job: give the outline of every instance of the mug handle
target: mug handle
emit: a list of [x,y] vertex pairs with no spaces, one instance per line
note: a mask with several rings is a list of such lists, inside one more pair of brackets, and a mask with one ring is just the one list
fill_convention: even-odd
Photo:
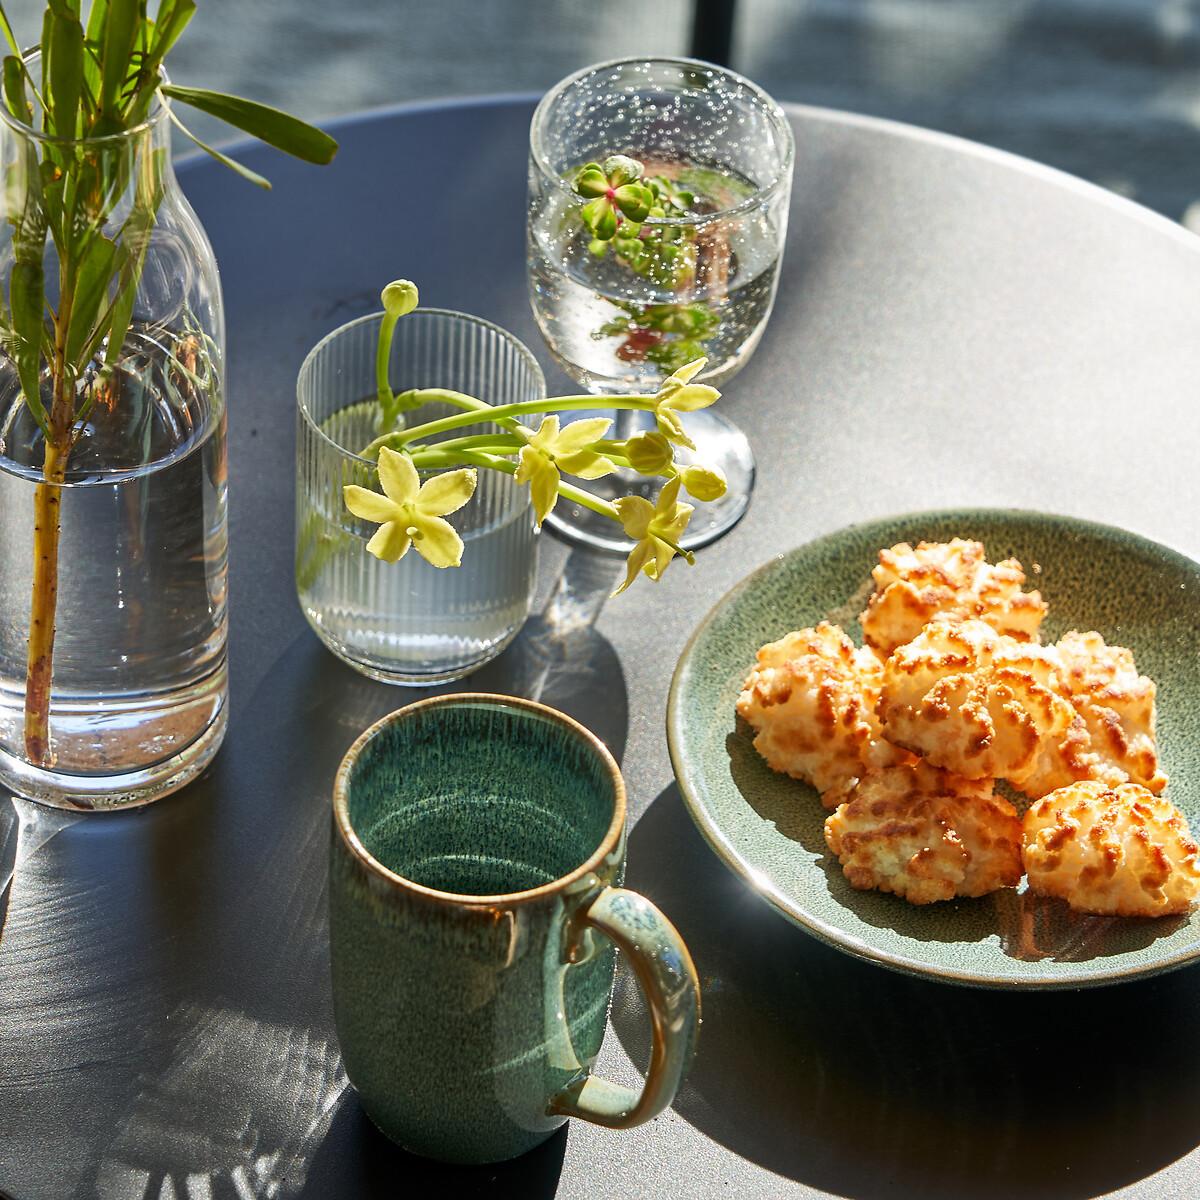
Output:
[[588,926],[607,936],[627,956],[645,997],[652,1021],[652,1044],[649,1067],[640,1093],[590,1073],[577,1079],[553,1097],[547,1109],[550,1114],[581,1118],[612,1129],[627,1129],[651,1120],[671,1104],[694,1051],[700,1016],[699,984],[693,960],[677,930],[655,905],[634,891],[608,886],[574,918],[577,930]]

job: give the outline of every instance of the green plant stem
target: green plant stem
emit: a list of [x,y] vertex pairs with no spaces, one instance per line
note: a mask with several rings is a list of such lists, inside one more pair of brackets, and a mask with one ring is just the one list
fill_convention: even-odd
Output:
[[[503,425],[503,419],[538,413],[604,409],[653,411],[659,399],[653,395],[600,396],[587,395],[551,398],[476,409],[377,437],[360,453],[363,458],[373,458],[383,445],[396,449],[417,440],[484,421]],[[446,394],[437,389],[427,389],[413,394],[422,396],[421,403],[445,401]]]
[[[421,449],[412,455],[414,465],[420,469],[434,469],[471,466],[494,470],[514,476],[518,466],[510,460],[483,453],[477,453],[466,450],[447,452],[439,448]],[[598,514],[619,522],[621,517],[613,504],[573,485],[560,481],[558,491],[563,498],[583,506]]]
[[377,345],[375,370],[377,389],[377,400],[383,412],[385,421],[391,421],[397,414],[397,400],[390,387],[388,370],[393,334],[399,317],[385,311],[383,316]]
[[477,449],[500,454],[516,454],[527,444],[525,439],[518,436],[507,434],[477,434],[431,443],[429,447],[440,450]]
[[[410,389],[396,395],[396,401],[402,411],[414,410],[429,402],[428,397],[436,390],[436,401],[454,406],[467,411],[482,413],[492,411],[492,406],[486,402],[464,393],[446,389]],[[496,422],[505,428],[515,430],[519,424],[516,420],[509,419]]]

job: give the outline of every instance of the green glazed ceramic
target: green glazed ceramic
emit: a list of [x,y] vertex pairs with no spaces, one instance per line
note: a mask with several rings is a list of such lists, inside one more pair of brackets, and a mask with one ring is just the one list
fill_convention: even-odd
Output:
[[[690,956],[670,922],[646,899],[620,887],[625,857],[625,793],[619,770],[605,746],[581,725],[542,705],[506,697],[468,694],[437,697],[402,708],[369,728],[346,754],[335,782],[330,895],[334,1012],[346,1069],[367,1113],[388,1137],[417,1153],[451,1162],[476,1163],[512,1158],[544,1140],[570,1115],[621,1129],[650,1119],[670,1103],[692,1053],[698,1020],[698,985]],[[641,1094],[589,1074],[604,1035],[612,986],[614,942],[628,955],[647,997],[653,1028],[651,1066]]]
[[1009,889],[987,897],[915,907],[889,894],[853,891],[823,839],[824,811],[813,788],[770,770],[753,749],[751,731],[735,717],[734,702],[759,645],[826,618],[839,624],[861,645],[858,614],[865,606],[878,550],[899,542],[944,541],[956,536],[983,541],[990,561],[1016,556],[1049,605],[1043,640],[1053,640],[1069,629],[1098,630],[1108,641],[1132,648],[1140,671],[1157,681],[1159,755],[1170,780],[1166,794],[1187,816],[1193,835],[1200,835],[1200,565],[1176,552],[1123,530],[1063,517],[1022,511],[966,510],[908,514],[843,529],[772,560],[735,587],[707,616],[684,651],[673,680],[668,711],[668,735],[674,769],[689,813],[720,858],[779,911],[812,934],[853,955],[909,973],[977,986],[1023,988],[1077,987],[1119,981],[1183,965],[1200,956],[1200,913],[1187,918],[1129,919],[1072,914],[1064,903]]

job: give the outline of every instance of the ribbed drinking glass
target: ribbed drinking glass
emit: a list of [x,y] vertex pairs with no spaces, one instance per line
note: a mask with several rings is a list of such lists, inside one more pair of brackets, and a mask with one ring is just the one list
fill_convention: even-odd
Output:
[[[459,678],[497,655],[516,635],[528,615],[536,576],[536,530],[527,488],[518,487],[509,476],[481,468],[474,497],[450,518],[465,543],[461,567],[435,568],[412,549],[397,563],[382,562],[364,550],[376,527],[352,515],[345,507],[342,488],[349,483],[380,490],[373,463],[357,454],[379,433],[374,362],[382,313],[343,325],[314,347],[299,373],[296,516],[296,582],[300,603],[309,623],[326,646],[357,671],[386,682],[419,686]],[[444,310],[418,309],[397,323],[391,354],[390,379],[395,391],[433,387],[467,393],[494,405],[544,398],[543,374],[529,350],[509,333],[479,318]],[[459,411],[443,404],[429,404],[404,415],[409,427]],[[460,437],[480,426],[448,435]]]

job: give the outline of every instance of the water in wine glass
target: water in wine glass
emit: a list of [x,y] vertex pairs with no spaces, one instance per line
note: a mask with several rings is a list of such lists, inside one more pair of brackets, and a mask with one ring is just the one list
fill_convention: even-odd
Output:
[[754,193],[753,185],[730,170],[706,169],[683,162],[646,161],[646,175],[668,180],[693,198],[686,215],[673,221],[644,223],[633,237],[597,244],[580,219],[580,199],[565,189],[547,189],[529,222],[528,252],[531,295],[535,317],[552,353],[567,373],[593,392],[653,391],[665,376],[696,357],[709,359],[702,378],[718,383],[735,373],[754,350],[767,321],[773,301],[783,240],[769,205],[739,207],[739,202]]

